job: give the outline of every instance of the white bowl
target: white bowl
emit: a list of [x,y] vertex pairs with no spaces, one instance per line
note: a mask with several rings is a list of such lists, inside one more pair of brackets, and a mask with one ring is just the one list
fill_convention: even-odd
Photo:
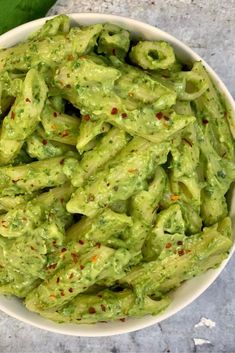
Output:
[[[123,322],[119,321],[107,323],[101,323],[93,325],[57,324],[43,318],[38,315],[27,310],[19,299],[11,297],[0,296],[0,309],[13,317],[37,327],[50,331],[68,335],[79,336],[108,336],[130,332],[150,326],[170,317],[188,305],[207,289],[219,275],[229,260],[233,253],[235,248],[234,244],[227,259],[216,269],[210,270],[203,274],[186,282],[178,289],[174,292],[172,303],[165,312],[157,316],[148,316],[136,319],[131,318]],[[184,62],[191,62],[201,60],[217,86],[227,101],[231,108],[233,118],[235,115],[235,104],[232,97],[222,82],[213,70],[193,51],[179,40],[159,29],[141,22],[127,18],[113,15],[85,13],[69,15],[73,25],[86,25],[98,23],[109,22],[122,26],[128,30],[135,36],[148,40],[164,40],[172,44],[179,58]],[[38,19],[18,27],[0,36],[0,47],[9,47],[27,38],[29,34],[39,28],[48,18]],[[232,191],[230,214],[233,221],[235,214],[235,193]],[[235,235],[235,222],[233,222],[233,229]],[[233,121],[235,127],[235,117]]]

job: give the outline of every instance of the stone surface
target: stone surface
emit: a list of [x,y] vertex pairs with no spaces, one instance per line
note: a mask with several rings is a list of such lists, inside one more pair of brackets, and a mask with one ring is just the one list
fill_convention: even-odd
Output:
[[[233,258],[221,275],[211,287],[193,303],[176,315],[160,324],[134,333],[104,338],[88,338],[68,337],[47,332],[29,326],[9,317],[3,313],[0,313],[0,353],[93,353],[97,352],[110,353],[235,353],[235,270],[235,258]],[[235,97],[235,0],[155,0],[151,1],[137,0],[59,0],[48,14],[80,12],[98,12],[118,14],[137,19],[147,22],[169,32],[187,44],[203,57],[218,73]],[[215,322],[215,327],[196,326],[203,317]]]

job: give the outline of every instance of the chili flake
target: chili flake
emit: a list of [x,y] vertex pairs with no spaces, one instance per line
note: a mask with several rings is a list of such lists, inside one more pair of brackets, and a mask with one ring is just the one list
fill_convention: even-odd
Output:
[[61,165],[64,165],[65,158],[64,160],[63,158],[60,162]]
[[101,247],[101,243],[99,242],[97,242],[96,245],[97,248],[100,248]]
[[79,244],[83,245],[84,243],[84,242],[81,238],[79,241]]
[[53,112],[53,116],[56,117],[58,116],[58,113],[57,112]]
[[53,263],[55,264],[51,264],[46,268],[49,269],[55,269],[57,265],[57,263]]
[[61,296],[65,296],[65,294],[63,290],[61,290]]
[[80,270],[83,270],[84,269],[84,265],[80,265]]
[[31,103],[31,100],[28,98],[26,98],[25,101]]
[[72,293],[73,292],[73,288],[69,288],[69,292]]
[[78,255],[75,253],[71,253],[72,258],[74,263],[77,263],[78,261]]
[[16,116],[15,112],[12,111],[11,114],[11,119],[14,120],[15,118],[15,114]]
[[90,315],[91,314],[95,314],[96,313],[96,309],[93,307],[89,307],[88,311]]
[[127,320],[124,318],[118,319],[122,322],[125,322]]
[[183,241],[177,241],[177,245],[180,245],[178,246],[183,245]]
[[42,143],[43,145],[47,145],[48,141],[44,139],[43,138]]
[[97,256],[95,256],[97,255],[93,256],[91,261],[94,263],[97,261]]
[[118,113],[118,109],[115,107],[113,107],[111,111],[112,116],[113,115],[116,115]]
[[67,250],[65,247],[61,249],[61,253],[68,251]]
[[61,133],[61,137],[65,137],[69,135],[69,132],[66,130],[65,130]]
[[156,112],[156,117],[159,121],[160,120],[163,118],[163,113],[162,112],[158,112],[157,114]]
[[168,242],[170,243],[166,243],[165,245],[165,249],[166,247],[167,249],[172,247],[172,243]]
[[203,119],[202,122],[205,126],[206,125],[210,122],[206,119]]
[[88,115],[84,115],[83,118],[85,121],[89,121],[90,120],[90,116],[87,114]]
[[127,113],[122,113],[121,115],[123,119],[126,119],[127,117]]
[[[71,279],[75,276],[74,275],[72,272],[69,277],[69,279]],[[80,267],[81,267],[81,266],[80,265]]]
[[176,201],[180,199],[180,196],[178,195],[171,195],[170,199],[172,200],[170,201]]
[[60,278],[58,277],[57,276],[56,283],[58,284],[60,282]]
[[182,250],[178,250],[178,254],[179,256],[183,256],[185,253],[184,249],[180,249]]
[[112,53],[115,57],[116,55],[116,51],[114,47],[112,50]]

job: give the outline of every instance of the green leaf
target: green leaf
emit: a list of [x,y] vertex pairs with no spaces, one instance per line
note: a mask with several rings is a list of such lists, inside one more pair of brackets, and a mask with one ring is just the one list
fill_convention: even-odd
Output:
[[55,2],[55,0],[12,0],[10,1],[0,0],[0,34],[1,34],[11,29],[24,23],[44,16],[50,8]]

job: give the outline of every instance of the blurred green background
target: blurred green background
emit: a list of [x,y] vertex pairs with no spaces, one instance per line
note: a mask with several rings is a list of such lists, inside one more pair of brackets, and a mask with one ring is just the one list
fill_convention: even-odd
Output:
[[0,34],[1,34],[19,25],[32,20],[42,17],[44,17],[47,12],[50,8],[57,0],[0,0]]

